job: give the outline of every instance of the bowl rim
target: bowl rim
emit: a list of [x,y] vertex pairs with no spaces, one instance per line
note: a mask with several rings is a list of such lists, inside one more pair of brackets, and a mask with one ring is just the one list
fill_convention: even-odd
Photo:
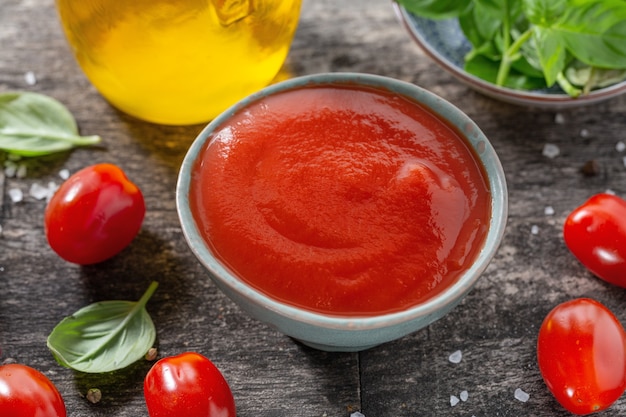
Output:
[[421,48],[423,52],[438,65],[460,81],[491,97],[497,98],[510,103],[534,106],[559,108],[574,107],[597,103],[617,96],[626,93],[626,80],[612,85],[591,91],[584,95],[574,98],[564,93],[548,93],[535,90],[519,90],[496,85],[464,71],[444,56],[428,42],[410,21],[411,17],[417,17],[403,6],[392,0],[392,5],[398,18],[415,43]]
[[[384,76],[370,74],[344,72],[340,73],[319,73],[292,78],[264,88],[233,105],[208,124],[198,135],[190,147],[182,162],[176,186],[176,206],[183,233],[189,247],[200,262],[209,272],[212,278],[254,303],[290,320],[328,329],[355,331],[366,329],[370,330],[419,319],[434,314],[438,311],[457,304],[472,288],[487,267],[498,249],[504,234],[508,213],[508,196],[504,171],[492,145],[475,123],[457,107],[440,97],[414,84]],[[472,266],[467,270],[451,285],[445,288],[434,297],[405,310],[373,316],[347,316],[326,314],[298,308],[271,298],[238,278],[212,254],[207,244],[201,237],[190,209],[188,197],[194,164],[214,130],[222,125],[235,113],[249,105],[269,95],[296,88],[316,85],[343,85],[347,84],[385,89],[407,97],[421,104],[440,117],[461,129],[441,113],[442,108],[460,118],[463,123],[485,147],[480,151],[474,150],[485,170],[490,189],[492,214],[489,229],[482,248]],[[489,175],[489,169],[483,160],[484,156],[488,159],[493,173]]]

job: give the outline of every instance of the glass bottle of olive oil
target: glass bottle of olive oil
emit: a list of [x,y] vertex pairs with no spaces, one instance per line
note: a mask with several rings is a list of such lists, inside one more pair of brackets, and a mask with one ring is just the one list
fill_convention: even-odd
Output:
[[67,38],[78,62],[89,80],[110,103],[119,109],[140,119],[163,124],[190,124],[208,121],[242,98],[269,84],[279,71],[285,60],[298,23],[301,0],[56,0],[57,9]]

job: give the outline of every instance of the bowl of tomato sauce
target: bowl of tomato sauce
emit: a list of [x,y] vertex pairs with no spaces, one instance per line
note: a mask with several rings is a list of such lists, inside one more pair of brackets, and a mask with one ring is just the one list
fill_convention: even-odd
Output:
[[505,176],[497,154],[479,127],[454,105],[417,85],[382,76],[353,73],[325,73],[294,78],[269,86],[234,105],[207,125],[190,147],[181,166],[177,186],[177,208],[185,240],[214,283],[246,313],[309,346],[326,351],[361,351],[402,337],[426,327],[453,309],[475,285],[499,247],[505,228],[508,204]]

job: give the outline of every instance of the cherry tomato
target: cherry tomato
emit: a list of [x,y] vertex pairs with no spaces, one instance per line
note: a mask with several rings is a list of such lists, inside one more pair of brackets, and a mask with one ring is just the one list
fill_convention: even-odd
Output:
[[578,207],[567,217],[564,227],[564,239],[567,246],[584,266],[597,276],[610,283],[626,288],[626,201],[614,195],[608,194],[597,194]]
[[7,364],[0,367],[0,408],[2,417],[31,417],[35,416],[50,417],[66,417],[66,410],[64,402],[60,394],[52,382],[40,372],[28,366],[19,364]]
[[83,265],[98,263],[112,257],[128,246],[140,230],[146,211],[143,195],[138,187],[130,181],[119,167],[111,164],[98,164],[82,169],[74,174],[63,183],[51,199],[46,208],[44,219],[46,236],[51,247],[57,254],[67,261]]
[[146,376],[144,383],[144,395],[150,417],[235,417],[236,413],[234,400],[229,385],[217,367],[207,358],[197,353],[187,352],[179,355],[161,359],[152,367]]
[[537,347],[537,358],[540,371],[547,386],[559,403],[570,412],[580,415],[585,415],[608,408],[612,404],[621,396],[626,388],[626,334],[620,322],[605,306],[598,302],[587,298],[579,298],[558,305],[547,315],[540,328]]

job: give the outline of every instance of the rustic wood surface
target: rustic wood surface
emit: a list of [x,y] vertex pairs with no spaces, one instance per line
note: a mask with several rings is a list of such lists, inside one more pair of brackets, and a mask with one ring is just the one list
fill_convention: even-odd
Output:
[[[477,122],[491,140],[504,165],[510,193],[509,219],[505,238],[499,252],[473,292],[446,317],[422,331],[362,353],[324,353],[307,348],[246,316],[214,287],[184,243],[175,208],[174,193],[178,169],[186,150],[203,126],[171,127],[140,122],[113,109],[86,80],[72,57],[56,18],[53,0],[1,0],[0,5],[0,92],[18,90],[41,92],[57,98],[71,110],[84,134],[99,134],[105,139],[102,148],[79,149],[61,156],[26,162],[26,175],[14,176],[0,172],[0,362],[22,362],[43,371],[57,386],[65,399],[69,416],[147,416],[141,382],[151,363],[143,361],[121,372],[104,375],[83,375],[57,365],[46,347],[46,336],[61,318],[94,301],[110,299],[137,299],[153,279],[161,283],[148,307],[158,330],[158,346],[161,357],[194,349],[212,359],[229,379],[241,417],[297,416],[301,417],[348,416],[358,410],[367,417],[427,416],[568,416],[547,391],[536,365],[536,337],[543,317],[559,302],[587,295],[607,305],[622,320],[626,320],[626,293],[591,276],[566,249],[560,233],[566,214],[594,193],[610,190],[626,198],[625,153],[615,149],[618,141],[626,141],[626,96],[594,106],[556,112],[506,105],[472,91],[435,66],[410,39],[387,0],[304,0],[299,28],[284,73],[298,75],[329,71],[367,72],[398,78],[423,86],[457,105]],[[60,183],[59,170],[73,171],[103,160],[119,164],[142,189],[149,209],[140,235],[122,254],[97,266],[81,267],[62,261],[47,247],[41,222],[46,202],[29,196],[32,184]],[[580,167],[593,158],[600,167],[596,176],[582,175]],[[89,388],[101,388],[103,401],[93,405],[84,398]],[[624,397],[602,416],[625,415],[626,404]],[[561,154],[551,159],[541,154],[545,144],[557,145]],[[450,398],[467,390],[468,400],[452,406]],[[9,196],[13,189],[23,190],[24,200],[15,203]],[[461,362],[453,365],[448,358],[457,349],[463,353]],[[527,403],[515,399],[516,388],[530,394]],[[37,79],[34,86],[26,82],[25,74],[31,70]],[[3,167],[11,164],[0,154]]]

